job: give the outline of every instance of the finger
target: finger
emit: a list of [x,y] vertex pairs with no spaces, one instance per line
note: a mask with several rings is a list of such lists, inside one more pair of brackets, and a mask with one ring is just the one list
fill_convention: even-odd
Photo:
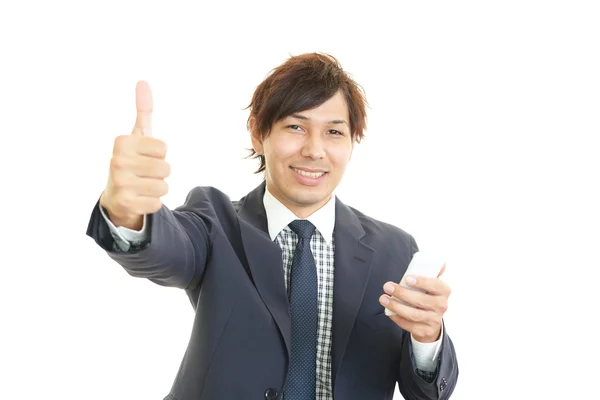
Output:
[[156,197],[156,198],[164,196],[168,193],[168,184],[163,179],[149,178],[137,178],[132,181],[131,188],[140,196]]
[[450,292],[449,286],[443,281],[438,278],[433,278],[418,276],[412,276],[405,279],[407,286],[423,290],[431,294],[443,296],[449,296]]
[[130,156],[114,155],[111,160],[111,175],[115,179],[120,179],[117,185],[124,187],[128,185],[132,177],[164,179],[170,175],[170,165],[164,160],[146,156],[138,155]]
[[144,178],[148,178],[163,179],[167,178],[170,174],[170,165],[164,160],[151,157],[143,156],[139,156],[131,165],[133,172],[137,177]]
[[417,308],[437,312],[441,312],[445,311],[446,298],[443,296],[438,296],[409,289],[403,287],[390,282],[383,287],[386,293],[411,305]]
[[155,138],[148,137],[140,138],[140,139],[137,143],[136,152],[140,155],[142,155],[154,158],[165,159],[167,151],[167,147],[165,142]]
[[152,136],[152,122],[153,102],[152,93],[149,84],[145,81],[139,81],[136,86],[136,107],[137,115],[135,125],[132,134],[147,136]]
[[382,295],[380,298],[380,303],[387,309],[391,311],[397,315],[410,321],[417,322],[424,322],[430,319],[434,318],[435,314],[431,311],[426,310],[422,310],[406,305],[392,299],[387,295]]
[[397,315],[389,315],[391,316],[387,316],[396,323],[399,327],[408,332],[410,332],[414,331],[416,326],[417,326],[417,323],[406,319]]

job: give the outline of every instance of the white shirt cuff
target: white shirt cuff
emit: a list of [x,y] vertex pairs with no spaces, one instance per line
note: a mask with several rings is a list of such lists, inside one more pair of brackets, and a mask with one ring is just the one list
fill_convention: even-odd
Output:
[[122,251],[128,251],[132,244],[137,244],[145,241],[148,237],[146,220],[148,216],[144,215],[142,228],[138,231],[123,227],[116,227],[108,217],[101,205],[99,205],[100,211],[109,227],[111,234],[117,245]]
[[437,365],[437,361],[441,348],[442,340],[444,333],[442,324],[440,336],[436,342],[428,343],[422,343],[415,340],[411,333],[411,339],[416,367],[418,369],[429,372],[435,372]]

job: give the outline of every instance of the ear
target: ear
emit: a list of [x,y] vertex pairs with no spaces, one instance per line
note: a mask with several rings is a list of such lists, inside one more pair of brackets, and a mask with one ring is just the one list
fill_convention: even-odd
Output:
[[252,146],[255,152],[260,155],[264,155],[263,143],[262,138],[258,131],[257,130],[256,125],[256,121],[255,117],[251,117],[249,121],[249,128],[251,136]]

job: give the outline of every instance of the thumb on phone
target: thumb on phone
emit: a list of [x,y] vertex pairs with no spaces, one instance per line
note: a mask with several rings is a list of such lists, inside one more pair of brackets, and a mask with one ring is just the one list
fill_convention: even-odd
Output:
[[153,101],[151,88],[146,81],[139,81],[136,86],[136,109],[137,115],[135,124],[132,133],[134,135],[152,136],[152,123]]
[[438,278],[440,278],[443,273],[444,273],[446,269],[446,265],[445,262],[437,277]]

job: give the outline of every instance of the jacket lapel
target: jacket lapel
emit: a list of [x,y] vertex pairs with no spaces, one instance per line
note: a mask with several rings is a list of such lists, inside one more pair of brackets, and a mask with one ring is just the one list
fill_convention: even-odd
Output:
[[332,386],[334,390],[336,377],[347,346],[351,331],[363,298],[365,288],[368,281],[371,269],[371,260],[375,249],[368,246],[361,241],[365,235],[365,231],[356,215],[344,204],[336,198],[335,252],[334,259],[335,264],[332,336],[333,340],[332,347]]
[[279,245],[269,238],[266,213],[263,202],[263,198],[265,190],[265,182],[264,182],[239,201],[240,228],[244,249],[254,284],[259,294],[275,321],[283,337],[289,359],[291,355],[291,320],[289,308],[289,303],[285,289],[282,255]]

